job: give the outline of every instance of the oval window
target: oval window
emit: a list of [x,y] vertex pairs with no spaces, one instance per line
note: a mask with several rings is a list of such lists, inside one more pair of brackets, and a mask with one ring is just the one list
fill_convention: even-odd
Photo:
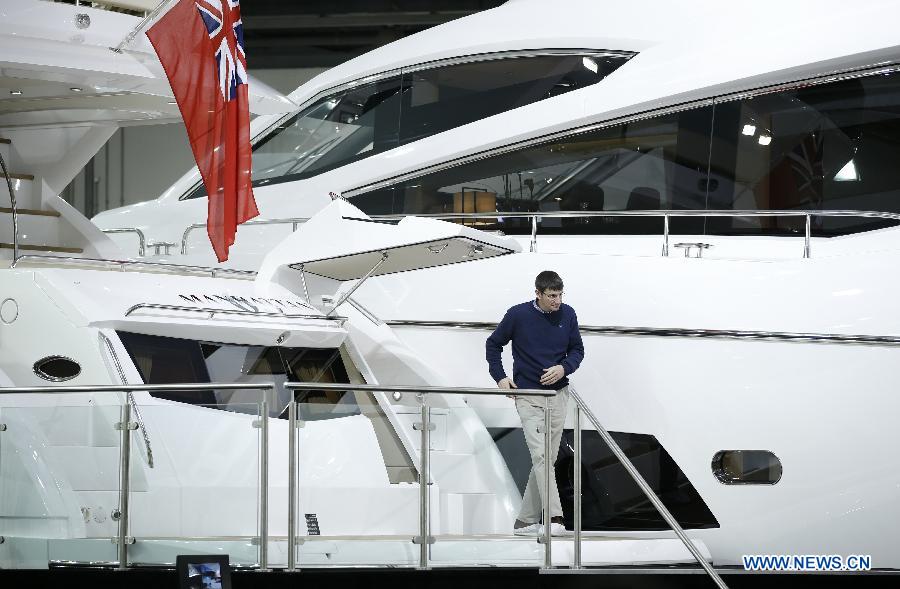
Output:
[[34,365],[33,369],[35,374],[44,379],[53,382],[60,382],[69,380],[75,378],[80,374],[81,368],[79,364],[70,358],[59,356],[50,356],[37,361]]
[[729,450],[717,452],[713,458],[712,465],[712,471],[719,481],[724,484],[776,484],[782,476],[782,465],[780,461],[772,452],[761,450]]

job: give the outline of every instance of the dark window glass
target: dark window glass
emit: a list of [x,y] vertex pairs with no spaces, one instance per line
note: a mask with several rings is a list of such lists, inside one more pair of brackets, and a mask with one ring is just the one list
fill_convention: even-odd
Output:
[[406,73],[403,77],[404,92],[400,123],[400,140],[404,144],[502,112],[597,83],[625,62],[625,57],[578,55],[559,56],[555,55],[501,59],[460,64]]
[[[669,527],[595,431],[583,431],[582,436],[582,524],[585,531],[624,530],[669,530]],[[619,432],[609,432],[614,439],[683,528],[718,528],[718,522],[686,476],[654,436]],[[519,488],[523,493],[532,465],[521,428],[492,428],[491,433]],[[574,481],[573,430],[564,430],[555,469],[566,528],[574,529]]]
[[[605,211],[703,208],[706,196],[708,148],[712,122],[712,108],[708,107],[581,134],[556,142],[544,144],[446,169],[390,187],[353,197],[351,202],[369,214],[490,213],[518,213],[540,211]],[[663,233],[662,217],[629,218],[617,217],[544,217],[538,229],[540,234]],[[531,232],[530,219],[495,215],[479,219],[459,221],[490,230],[500,230],[510,234]],[[698,220],[674,218],[671,223],[672,232],[686,232]]]
[[[489,116],[596,83],[627,61],[631,55],[610,56],[583,54],[506,58],[451,65],[412,72],[358,87],[321,99],[281,124],[254,146],[252,175],[255,186],[306,178],[389,149]],[[201,185],[185,198],[206,197],[205,188]]]
[[775,484],[782,478],[782,466],[780,460],[772,453],[768,451],[738,450],[730,450],[717,452],[712,461],[712,470],[719,481],[725,484]]
[[[707,209],[742,210],[850,210],[900,213],[900,144],[900,74],[871,76],[774,93],[697,109],[595,131],[458,166],[355,197],[354,204],[371,214],[508,213],[592,210]],[[712,217],[670,218],[671,234],[803,235],[806,217]],[[538,227],[539,234],[628,233],[662,233],[661,218],[544,218]],[[812,235],[826,237],[898,225],[895,220],[851,217],[813,217]],[[494,216],[460,222],[513,234],[530,232],[530,219]]]
[[[725,209],[868,210],[900,213],[900,128],[900,75],[872,76],[776,93],[716,106],[714,135],[711,152],[711,175],[708,208]],[[804,234],[805,218],[717,218],[708,220],[707,232],[718,234]],[[838,235],[896,225],[891,221],[845,217],[812,217],[812,233],[819,236]]]
[[[285,418],[292,394],[282,386],[289,381],[336,383],[350,383],[339,349],[281,348],[221,344],[124,332],[118,332],[145,384],[206,383],[275,383],[276,389],[269,401],[271,417]],[[211,390],[199,391],[152,392],[152,396],[173,401],[244,413],[255,412],[254,404],[261,400],[260,390]],[[329,391],[296,391],[295,398],[299,403],[299,416],[307,421],[359,414],[360,410],[353,391]]]
[[[323,98],[280,125],[254,146],[252,161],[253,186],[265,185],[276,180],[281,181],[303,179],[397,146],[400,102],[400,75],[392,78],[352,89],[339,95]],[[186,198],[206,197],[205,188],[202,184]]]

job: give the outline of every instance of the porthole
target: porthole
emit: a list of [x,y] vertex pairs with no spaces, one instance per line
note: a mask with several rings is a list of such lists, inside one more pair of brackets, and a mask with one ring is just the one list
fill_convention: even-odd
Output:
[[70,380],[78,376],[81,371],[80,365],[72,359],[61,356],[48,356],[36,362],[33,367],[34,373],[43,379],[53,382],[61,382]]
[[722,484],[736,485],[745,484],[772,485],[777,483],[782,477],[782,465],[779,459],[772,452],[763,450],[724,450],[716,453],[713,458],[712,465],[713,473]]

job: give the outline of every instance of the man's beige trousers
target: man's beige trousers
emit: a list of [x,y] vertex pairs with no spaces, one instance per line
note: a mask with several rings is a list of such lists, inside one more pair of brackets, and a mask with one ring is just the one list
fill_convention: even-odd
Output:
[[[546,484],[544,454],[545,447],[544,432],[544,397],[517,397],[515,403],[522,422],[526,443],[530,453],[533,466],[525,490],[520,511],[517,520],[526,523],[535,523],[541,519]],[[569,386],[559,390],[555,396],[546,398],[550,402],[551,412],[551,465],[550,518],[563,515],[553,466],[557,457],[565,421],[569,397]]]

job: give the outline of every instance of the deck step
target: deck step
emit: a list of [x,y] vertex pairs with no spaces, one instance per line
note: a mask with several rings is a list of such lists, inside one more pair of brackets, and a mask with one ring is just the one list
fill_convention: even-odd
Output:
[[[18,244],[18,251],[27,251],[61,253],[83,254],[84,250],[80,248],[53,245],[49,246],[41,245]],[[13,244],[0,242],[0,249],[13,249]]]
[[[10,173],[9,175],[10,179],[15,180],[21,180],[34,181],[34,176],[30,174],[22,174]],[[1,173],[0,178],[5,178]]]
[[[45,216],[52,217],[61,217],[60,213],[56,211],[44,210],[28,209],[18,208],[17,206],[17,214],[20,215]],[[12,208],[0,206],[0,214],[4,213],[8,214],[12,214]]]
[[11,143],[9,139],[0,138],[0,153],[6,166],[8,171],[13,164],[11,156]]

